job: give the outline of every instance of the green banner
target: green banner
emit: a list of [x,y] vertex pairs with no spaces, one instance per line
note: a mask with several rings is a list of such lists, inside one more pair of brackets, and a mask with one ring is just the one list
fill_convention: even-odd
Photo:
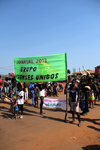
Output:
[[46,55],[44,56],[28,57],[16,58],[14,59],[15,69],[15,76],[17,81],[24,82],[40,82],[57,81],[63,81],[67,79],[67,54],[65,53],[61,53],[63,54]]

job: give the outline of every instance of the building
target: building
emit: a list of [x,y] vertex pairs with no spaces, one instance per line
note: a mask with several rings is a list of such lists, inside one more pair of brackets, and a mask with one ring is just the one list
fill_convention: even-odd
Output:
[[99,66],[95,67],[95,78],[100,80],[100,65],[97,65]]
[[[83,71],[79,71],[81,72],[77,72],[73,73],[73,77],[75,75],[79,77],[83,74],[87,72]],[[95,76],[95,70],[88,70],[90,69],[86,70],[93,76]]]

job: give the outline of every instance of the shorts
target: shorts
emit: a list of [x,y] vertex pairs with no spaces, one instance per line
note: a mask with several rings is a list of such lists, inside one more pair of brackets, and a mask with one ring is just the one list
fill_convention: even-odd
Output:
[[19,107],[17,105],[15,108],[14,106],[14,111],[19,111]]
[[79,101],[78,104],[76,107],[76,102],[71,102],[71,111],[79,112]]

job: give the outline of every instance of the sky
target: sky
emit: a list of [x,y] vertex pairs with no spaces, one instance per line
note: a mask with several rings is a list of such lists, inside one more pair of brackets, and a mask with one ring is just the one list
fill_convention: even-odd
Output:
[[71,75],[75,71],[83,70],[82,65],[87,69],[94,70],[96,66],[100,65],[100,0],[0,0],[0,74],[7,74],[14,71],[14,58],[25,57],[31,57],[45,55],[58,54],[63,53],[67,53],[67,68],[71,70]]

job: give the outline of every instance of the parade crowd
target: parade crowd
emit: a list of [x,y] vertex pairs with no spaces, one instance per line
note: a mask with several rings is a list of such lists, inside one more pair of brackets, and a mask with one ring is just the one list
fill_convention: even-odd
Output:
[[[63,83],[59,82],[60,83],[56,82],[39,83],[24,83],[16,81],[15,77],[13,77],[13,78],[9,76],[10,77],[5,77],[5,78],[3,81],[0,75],[0,98],[2,99],[6,98],[10,100],[11,102],[11,107],[14,111],[14,117],[12,117],[12,119],[16,118],[14,119],[18,120],[20,116],[20,118],[23,118],[23,107],[24,103],[28,103],[28,99],[32,99],[32,106],[34,107],[38,107],[38,101],[40,98],[40,113],[42,116],[43,112],[42,109],[43,105],[43,101],[44,97],[52,96],[54,97],[59,95],[59,91],[62,92],[63,90]],[[21,110],[21,115],[18,114],[19,110]],[[17,113],[17,117],[15,117],[15,113]]]
[[[81,120],[79,110],[80,107],[83,112],[83,115],[88,113],[90,108],[94,108],[94,105],[96,105],[96,102],[100,100],[100,84],[99,80],[95,80],[89,83],[89,87],[88,85],[83,86],[83,84],[78,79],[74,79],[70,81],[67,82],[63,88],[63,82],[56,82],[38,83],[24,83],[16,81],[15,77],[5,77],[5,79],[3,80],[0,74],[0,98],[2,99],[6,98],[10,100],[11,102],[10,110],[11,108],[13,111],[13,115],[12,119],[16,119],[17,121],[20,117],[22,120],[23,116],[23,106],[25,102],[27,104],[29,99],[32,99],[32,106],[34,107],[38,107],[38,101],[40,98],[40,115],[43,115],[43,109],[42,111],[44,97],[56,96],[57,97],[59,96],[59,92],[63,92],[63,94],[65,94],[67,93],[69,98],[68,103],[69,101],[70,110],[72,113],[72,122],[76,121],[75,120],[75,113],[77,114],[79,122],[79,126],[81,126]],[[21,111],[20,114],[19,116],[19,111]]]

